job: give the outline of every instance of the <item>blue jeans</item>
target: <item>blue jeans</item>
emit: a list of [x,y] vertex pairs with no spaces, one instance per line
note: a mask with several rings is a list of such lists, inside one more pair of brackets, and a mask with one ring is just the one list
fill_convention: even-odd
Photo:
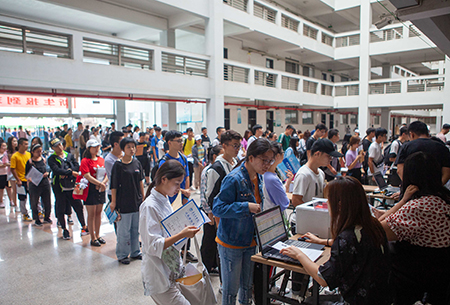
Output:
[[131,257],[135,257],[140,254],[139,239],[139,211],[134,213],[129,213],[121,214],[121,220],[117,224],[117,234],[116,255],[119,260],[126,258],[131,254]]
[[256,250],[256,247],[252,247],[243,249],[233,249],[224,247],[218,243],[218,251],[219,251],[222,279],[222,305],[236,305],[236,297],[239,290],[239,303],[244,305],[251,304],[252,296],[253,268],[254,264],[251,260],[251,256],[255,254]]

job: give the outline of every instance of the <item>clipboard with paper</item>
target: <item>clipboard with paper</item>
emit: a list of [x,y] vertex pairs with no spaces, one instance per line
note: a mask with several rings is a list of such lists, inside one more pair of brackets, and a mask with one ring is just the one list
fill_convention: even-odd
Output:
[[31,181],[34,185],[38,186],[42,180],[43,178],[43,173],[39,172],[33,165],[30,170],[26,176],[27,179],[31,179]]
[[[202,211],[198,207],[194,200],[191,200],[174,212],[161,221],[161,224],[163,228],[168,234],[170,236],[177,234],[182,231],[185,227],[190,226],[200,227],[205,223],[210,221],[207,215]],[[186,237],[174,243],[178,245],[186,240]]]

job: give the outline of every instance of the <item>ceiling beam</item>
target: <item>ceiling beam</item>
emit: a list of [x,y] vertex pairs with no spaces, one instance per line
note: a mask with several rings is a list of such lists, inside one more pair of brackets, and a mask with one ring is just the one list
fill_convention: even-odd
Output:
[[421,1],[421,3],[417,5],[409,7],[397,9],[397,15],[400,19],[405,20],[411,20],[411,21],[439,16],[450,14],[450,1],[434,0],[429,0],[427,1]]
[[178,13],[180,14],[173,15],[169,17],[169,28],[172,29],[180,29],[188,27],[193,25],[200,24],[204,24],[204,19],[188,13]]

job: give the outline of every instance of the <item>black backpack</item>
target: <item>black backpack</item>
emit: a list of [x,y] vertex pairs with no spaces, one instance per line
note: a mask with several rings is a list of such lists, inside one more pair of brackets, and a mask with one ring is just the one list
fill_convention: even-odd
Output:
[[394,140],[394,141],[385,147],[383,153],[384,160],[384,164],[388,166],[393,165],[391,164],[394,163],[389,160],[390,156],[390,151],[392,143],[394,143],[396,141],[401,142],[398,140]]
[[214,170],[219,174],[219,178],[216,181],[213,190],[210,195],[208,199],[207,197],[207,202],[211,209],[213,208],[213,203],[214,199],[219,192],[220,192],[221,184],[226,175],[226,173],[220,161],[216,161],[210,168],[208,171],[210,170]]
[[[153,181],[159,168],[160,164],[160,163],[163,159],[165,161],[169,160],[169,158],[165,153],[155,164],[155,165],[152,169],[150,175],[152,181]],[[180,155],[182,158],[185,164],[183,164],[182,163],[183,167],[187,166],[187,161],[186,157],[182,154],[180,152]]]

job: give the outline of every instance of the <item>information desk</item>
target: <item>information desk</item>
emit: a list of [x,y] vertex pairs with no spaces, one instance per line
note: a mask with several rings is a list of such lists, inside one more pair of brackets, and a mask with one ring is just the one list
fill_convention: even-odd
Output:
[[[269,292],[269,288],[270,276],[269,274],[270,266],[282,268],[286,270],[295,272],[303,274],[308,274],[302,266],[288,263],[272,259],[267,259],[262,257],[261,253],[252,256],[251,259],[254,262],[259,263],[263,265],[263,287],[262,291],[263,299],[263,305],[270,305],[270,299],[276,299],[289,304],[302,304],[297,299],[293,299]],[[314,305],[319,304],[319,284],[313,279],[313,283],[312,300]],[[323,253],[315,263],[322,264],[329,260],[331,247],[326,247]],[[297,233],[296,235],[290,238],[296,240],[302,235]],[[331,296],[335,298],[337,296]]]

